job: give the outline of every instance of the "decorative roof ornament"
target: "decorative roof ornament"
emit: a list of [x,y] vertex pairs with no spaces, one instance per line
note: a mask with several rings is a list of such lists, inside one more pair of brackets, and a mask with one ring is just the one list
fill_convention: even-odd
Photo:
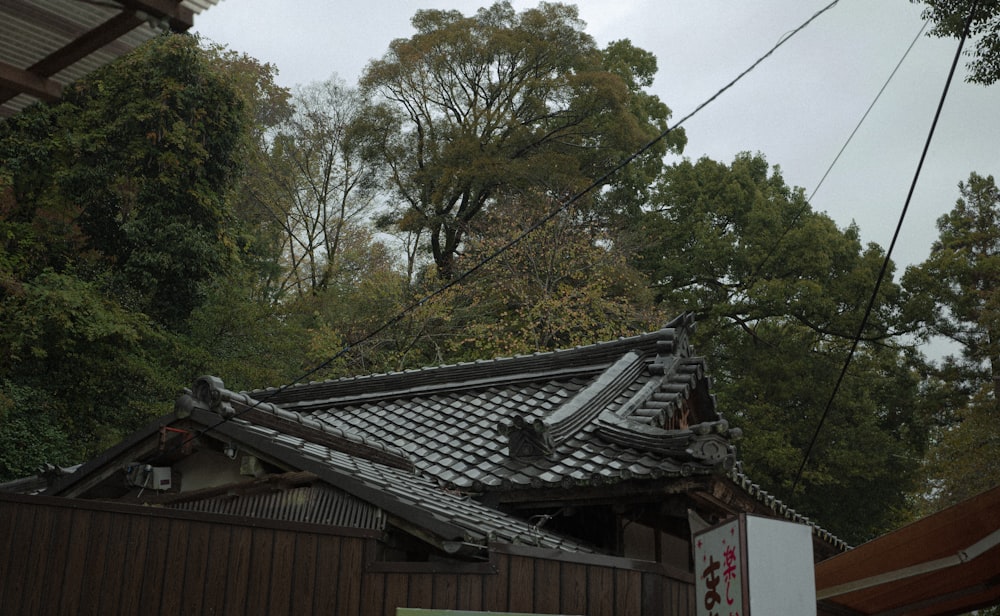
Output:
[[229,400],[229,392],[225,388],[222,380],[214,376],[202,376],[195,380],[191,389],[185,389],[176,401],[174,410],[178,417],[189,417],[193,408],[214,413],[224,418],[229,418],[235,416],[235,410]]
[[509,457],[516,460],[535,459],[544,457],[553,453],[554,447],[548,425],[544,422],[530,416],[526,417],[520,414],[515,414],[509,419],[500,422],[497,430],[508,438],[508,453]]

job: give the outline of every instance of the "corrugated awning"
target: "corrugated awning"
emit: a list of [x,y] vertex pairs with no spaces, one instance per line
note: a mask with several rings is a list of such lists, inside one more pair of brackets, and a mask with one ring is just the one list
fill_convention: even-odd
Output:
[[0,117],[9,117],[36,100],[51,101],[59,98],[63,87],[131,50],[166,29],[181,32],[191,29],[195,15],[216,4],[217,0],[4,0],[0,4],[0,21],[3,25],[0,40]]
[[1000,603],[1000,485],[973,498],[820,563],[816,567],[816,588],[821,614],[903,615],[912,616],[944,616],[960,614]]

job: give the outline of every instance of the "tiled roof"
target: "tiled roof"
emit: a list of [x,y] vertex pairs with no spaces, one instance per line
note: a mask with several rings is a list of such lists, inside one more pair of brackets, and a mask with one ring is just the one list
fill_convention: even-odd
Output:
[[688,339],[692,323],[690,317],[684,317],[653,333],[569,350],[389,374],[329,381],[236,395],[240,407],[265,399],[256,409],[287,416],[290,421],[318,424],[403,453],[418,470],[450,488],[475,492],[530,488],[609,484],[631,479],[655,479],[705,474],[731,466],[735,458],[730,441],[739,435],[717,413],[702,358],[692,357]]

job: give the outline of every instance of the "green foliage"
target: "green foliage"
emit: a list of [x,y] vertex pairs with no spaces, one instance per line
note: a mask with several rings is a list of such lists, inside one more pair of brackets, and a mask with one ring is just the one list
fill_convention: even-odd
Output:
[[219,62],[187,36],[162,36],[67,88],[66,97],[56,105],[31,107],[0,124],[0,314],[0,440],[0,450],[7,451],[0,472],[5,479],[31,471],[44,462],[76,463],[111,445],[152,416],[167,411],[178,387],[193,378],[198,351],[183,334],[192,311],[203,303],[205,287],[236,264],[240,253],[230,234],[225,196],[237,173],[248,124],[247,109]]
[[968,20],[970,40],[976,40],[976,46],[968,65],[970,72],[966,80],[988,86],[1000,79],[1000,0],[910,0],[927,5],[923,16],[935,23],[934,35],[946,37],[960,37]]
[[862,540],[893,526],[915,481],[916,462],[924,451],[929,424],[917,398],[921,358],[892,341],[897,287],[884,283],[873,318],[794,493],[795,476],[840,372],[884,257],[877,247],[862,248],[856,228],[840,231],[828,217],[812,212],[801,191],[787,187],[777,170],[771,171],[764,157],[744,154],[728,165],[709,160],[685,161],[665,170],[650,209],[635,218],[633,232],[638,267],[647,273],[668,312],[695,311],[700,326],[695,340],[700,352],[710,358],[721,408],[746,434],[740,453],[749,474],[802,512],[849,541]]
[[[0,322],[4,323],[0,337],[0,353],[10,359],[0,374],[1,393],[9,408],[3,419],[3,434],[15,442],[5,441],[4,448],[16,447],[28,429],[38,428],[39,442],[22,449],[16,468],[23,469],[29,463],[80,461],[82,457],[112,445],[147,418],[166,411],[179,376],[154,359],[158,352],[166,356],[174,346],[144,315],[128,312],[103,295],[96,285],[67,274],[45,272],[0,301]],[[58,460],[35,459],[31,456],[56,453]]]
[[[416,302],[418,289],[411,288],[405,276],[396,271],[389,260],[381,261],[375,259],[356,271],[359,275],[348,284],[334,286],[322,292],[296,299],[292,308],[310,337],[305,356],[310,366],[323,365],[323,369],[312,378],[328,378],[420,367],[441,362],[434,351],[427,320],[435,320],[440,309],[438,303],[410,313],[399,319],[400,311]],[[388,256],[383,245],[372,244],[373,252]]]
[[124,301],[169,325],[178,325],[201,300],[199,285],[224,268],[231,255],[225,238],[223,196],[234,176],[234,160],[244,121],[243,105],[209,63],[194,39],[182,36],[163,36],[71,86],[58,106],[31,108],[5,123],[0,139],[13,162],[11,183],[15,214],[10,223],[39,227],[41,222],[50,223],[40,231],[64,247],[40,263],[60,270],[82,253],[89,256],[87,268],[102,268],[112,274],[107,282]]
[[992,396],[985,392],[980,392],[963,406],[954,410],[949,423],[938,431],[925,468],[925,473],[929,479],[927,487],[931,496],[928,508],[934,510],[955,504],[996,486],[1000,471],[1000,432],[996,426],[996,403]]
[[933,245],[928,259],[919,265],[908,268],[902,280],[907,293],[907,316],[921,326],[925,338],[943,337],[958,345],[958,356],[946,356],[935,369],[938,430],[928,463],[927,474],[934,507],[951,504],[993,486],[998,475],[990,467],[1000,453],[999,433],[991,423],[996,416],[1000,370],[1000,235],[1000,191],[992,177],[972,173],[967,181],[959,184],[960,197],[953,209],[938,220],[939,238]]
[[79,461],[85,453],[80,447],[74,445],[70,436],[59,424],[60,414],[47,404],[49,396],[46,391],[0,382],[0,458],[0,479],[7,480],[33,475],[45,463],[68,466]]
[[[498,2],[468,18],[457,11],[419,10],[412,20],[417,32],[412,38],[395,40],[384,58],[370,63],[361,82],[364,89],[381,97],[381,103],[369,110],[357,133],[369,135],[368,153],[389,167],[400,205],[390,220],[403,230],[427,230],[431,253],[440,276],[448,280],[455,274],[454,261],[470,224],[503,192],[539,191],[561,199],[582,189],[652,138],[665,123],[670,110],[641,90],[656,66],[651,56],[623,41],[603,54],[585,32],[575,7],[549,2],[516,14],[509,2]],[[667,148],[679,150],[684,140],[680,131],[650,150],[635,172],[625,177],[635,188],[637,177],[654,175]]]
[[984,177],[972,172],[967,182],[959,183],[960,196],[953,210],[937,220],[940,237],[932,246],[930,255],[925,262],[906,271],[903,282],[910,295],[909,315],[922,325],[929,336],[941,336],[959,344],[964,369],[981,383],[990,382],[1000,368],[1000,342],[996,338],[996,332],[1000,331],[1000,295],[996,291],[1000,286],[1000,237],[996,231],[1000,222],[1000,193],[992,176]]
[[[601,229],[571,212],[563,212],[496,258],[446,297],[454,334],[447,345],[451,361],[466,361],[487,357],[508,356],[594,343],[655,329],[667,321],[664,315],[652,307],[652,298],[641,275],[629,266],[624,255]],[[457,263],[469,267],[489,256],[534,225],[554,204],[544,198],[509,197],[484,214],[470,235],[467,249]]]

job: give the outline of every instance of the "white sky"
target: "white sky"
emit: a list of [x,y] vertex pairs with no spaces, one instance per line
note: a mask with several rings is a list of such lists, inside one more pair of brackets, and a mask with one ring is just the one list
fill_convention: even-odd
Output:
[[[841,0],[719,99],[684,124],[689,139],[683,156],[694,159],[706,156],[728,163],[740,151],[760,152],[781,169],[786,183],[812,192],[921,27],[921,7],[906,0]],[[624,37],[657,56],[660,70],[652,89],[673,111],[673,121],[685,116],[826,4],[828,0],[582,0],[575,2],[590,34],[602,45]],[[290,87],[324,80],[335,74],[353,85],[369,60],[382,57],[392,39],[412,36],[411,17],[420,8],[456,9],[468,15],[491,1],[369,0],[360,3],[325,0],[224,0],[196,18],[195,30],[207,39],[277,66],[279,84]],[[922,36],[812,201],[814,209],[828,213],[842,228],[856,221],[864,239],[888,248],[903,206],[957,46],[956,40],[931,38]],[[950,91],[893,257],[899,267],[925,260],[937,235],[935,220],[953,207],[958,195],[957,184],[972,172],[1000,177],[1000,114],[996,102],[1000,84],[990,88],[965,84],[964,58]],[[517,11],[538,5],[536,1],[513,0]]]

